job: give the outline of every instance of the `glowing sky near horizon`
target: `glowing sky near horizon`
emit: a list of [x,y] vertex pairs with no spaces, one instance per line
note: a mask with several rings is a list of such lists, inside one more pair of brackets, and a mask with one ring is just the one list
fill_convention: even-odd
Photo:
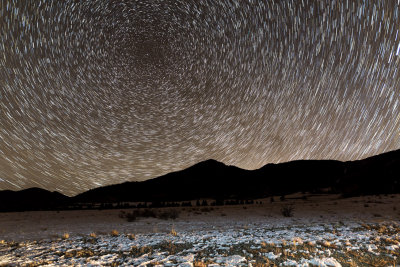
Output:
[[35,186],[71,195],[102,185],[147,179],[184,168],[209,158],[248,169],[258,168],[268,163],[304,159],[324,159],[353,160],[400,148],[400,1],[313,1],[309,0],[269,1],[210,0],[206,1],[160,0],[144,1],[0,0],[0,189],[20,189]]

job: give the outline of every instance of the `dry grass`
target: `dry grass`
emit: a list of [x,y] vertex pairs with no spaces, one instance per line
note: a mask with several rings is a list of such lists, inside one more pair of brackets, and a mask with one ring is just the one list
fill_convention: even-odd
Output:
[[213,261],[209,260],[197,260],[193,261],[193,266],[196,267],[205,267],[209,266],[209,265],[214,263]]
[[322,247],[329,248],[337,249],[337,246],[329,241],[325,240],[323,241],[319,241],[316,243],[322,246]]
[[94,252],[92,250],[88,249],[83,249],[79,250],[74,250],[65,252],[64,256],[67,258],[72,258],[72,257],[76,258],[85,257],[90,257],[94,256]]
[[149,246],[138,247],[136,246],[132,246],[130,252],[131,256],[136,257],[138,257],[142,255],[147,253],[151,253],[153,252],[153,248]]
[[[48,260],[41,260],[32,262],[22,265],[22,266],[27,267],[34,267],[46,265],[50,265],[54,263],[53,262]],[[0,264],[1,267],[5,266],[9,266],[7,265],[2,265]]]
[[207,267],[207,264],[202,261],[194,261],[193,264],[194,267]]
[[62,236],[63,239],[68,239],[70,237],[69,233],[64,233]]
[[89,236],[92,238],[96,238],[97,237],[96,233],[92,232],[92,234],[91,232]]
[[173,227],[170,232],[171,235],[173,236],[177,236],[178,235],[175,229]]
[[265,263],[257,262],[252,264],[252,266],[257,267],[265,267],[278,266],[275,263],[271,262],[267,259],[264,261],[266,261]]
[[130,233],[126,235],[128,236],[127,237],[131,240],[137,239],[136,238],[135,234]]
[[119,236],[119,232],[118,231],[114,229],[115,230],[112,230],[110,234],[112,235],[110,236],[115,236],[113,237]]

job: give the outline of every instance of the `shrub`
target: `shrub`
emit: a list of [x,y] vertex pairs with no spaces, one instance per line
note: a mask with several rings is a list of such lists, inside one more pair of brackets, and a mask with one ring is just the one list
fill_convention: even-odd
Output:
[[147,209],[143,209],[145,210],[133,210],[132,213],[125,213],[125,211],[122,215],[122,218],[126,218],[128,222],[132,222],[136,220],[139,217],[143,217],[147,218],[151,217],[156,218],[156,214],[153,210]]
[[64,233],[62,236],[63,239],[67,239],[71,236],[67,233]]
[[293,216],[294,208],[292,205],[286,205],[282,207],[281,210],[281,214],[285,217],[291,217]]
[[151,217],[153,218],[157,218],[166,220],[171,219],[175,219],[179,217],[179,213],[178,211],[174,209],[165,211],[158,213],[150,209],[146,209],[144,210],[135,210],[131,212],[133,213],[128,213],[124,212],[119,214],[120,219],[121,218],[125,218],[128,222],[132,222],[137,220],[135,219],[142,217],[147,218]]
[[173,228],[172,227],[170,234],[173,236],[177,236],[177,233],[175,229]]
[[119,232],[116,230],[112,230],[111,232],[111,236],[114,236],[115,237],[119,235]]
[[166,220],[170,219],[174,219],[173,220],[179,217],[179,212],[177,210],[173,209],[171,210],[161,212],[163,213],[158,214],[157,218]]
[[201,208],[200,211],[203,212],[209,212],[215,209],[207,207],[205,207],[203,208]]
[[125,218],[126,218],[128,222],[132,222],[136,220],[137,216],[136,216],[135,212],[131,212],[133,213],[129,213],[125,214]]
[[142,211],[137,211],[133,212],[135,213],[137,217],[143,217],[147,218],[151,217],[155,218],[157,217],[155,212],[153,210],[149,209],[146,209]]

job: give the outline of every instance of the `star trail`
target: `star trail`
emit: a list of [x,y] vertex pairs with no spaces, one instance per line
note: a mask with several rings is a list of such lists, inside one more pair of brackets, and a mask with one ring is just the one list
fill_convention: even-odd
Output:
[[323,159],[354,160],[400,148],[400,1],[314,1],[308,0],[276,1],[193,0],[111,1],[92,0],[88,1],[1,0],[0,8],[0,189],[20,189],[35,186],[72,195],[95,187],[126,181],[140,181],[185,168],[202,160],[211,158],[247,169],[258,168],[266,164],[301,159]]

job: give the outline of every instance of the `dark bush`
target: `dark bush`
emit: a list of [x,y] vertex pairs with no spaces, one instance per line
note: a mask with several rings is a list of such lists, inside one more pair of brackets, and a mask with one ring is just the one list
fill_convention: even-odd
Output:
[[177,210],[174,209],[170,210],[164,211],[158,214],[157,217],[157,218],[165,220],[172,219],[174,220],[175,219],[179,217],[179,212]]
[[199,210],[202,212],[209,212],[213,210],[214,210],[211,206],[211,208],[208,207],[204,207]]
[[136,212],[137,217],[144,217],[146,218],[151,217],[155,218],[157,217],[155,212],[153,210],[149,209],[145,209],[143,210],[135,210],[134,213]]
[[294,208],[292,205],[286,205],[281,208],[281,212],[284,217],[291,217],[293,216]]
[[145,210],[139,209],[135,210],[134,209],[131,213],[123,211],[120,212],[119,215],[120,218],[125,218],[128,222],[132,222],[136,220],[136,219],[140,217],[144,217],[146,218],[151,217],[155,218],[157,217],[155,212],[149,209],[143,209]]
[[134,210],[130,213],[125,212],[123,211],[119,213],[119,217],[121,218],[125,218],[128,222],[132,222],[137,220],[139,217],[149,218],[149,217],[162,219],[164,220],[173,219],[173,220],[179,217],[179,211],[174,209],[162,211],[157,213],[154,211],[150,209],[143,209],[145,210],[137,209],[139,210]]
[[132,213],[128,213],[125,215],[125,219],[126,218],[128,222],[132,222],[136,220],[137,217],[136,216],[134,213],[134,212]]

